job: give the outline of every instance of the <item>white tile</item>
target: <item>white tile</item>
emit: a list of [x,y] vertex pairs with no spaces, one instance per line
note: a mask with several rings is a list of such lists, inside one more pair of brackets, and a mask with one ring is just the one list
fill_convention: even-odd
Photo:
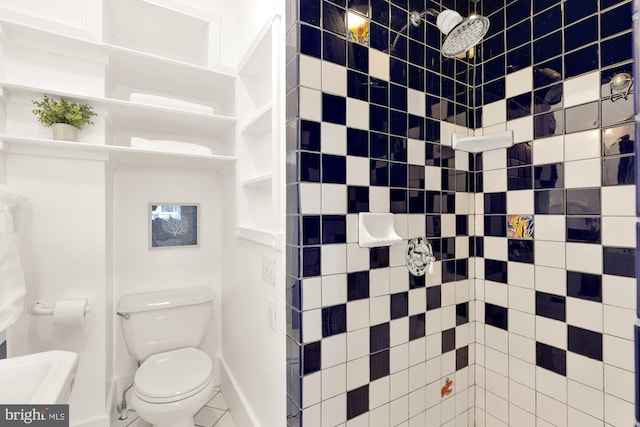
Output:
[[532,314],[535,314],[535,292],[530,289],[520,288],[515,286],[510,288],[509,293],[509,308],[521,311]]
[[371,382],[369,385],[369,408],[371,409],[376,408],[390,401],[390,378],[391,377],[387,376]]
[[[509,398],[510,402],[520,408],[533,413],[535,412],[535,390],[519,382],[511,380],[509,383]],[[535,369],[532,369],[534,376],[531,380],[535,381]],[[528,384],[533,386],[533,382]]]
[[533,164],[538,165],[562,162],[564,159],[564,143],[563,136],[558,136],[554,137],[551,137],[533,140]]
[[487,414],[489,414],[506,423],[508,420],[508,401],[497,396],[492,393],[488,392],[486,394],[486,410]]
[[322,214],[347,214],[347,188],[345,185],[335,184],[322,184]]
[[490,382],[499,380],[500,376],[494,376],[499,373],[502,377],[506,377],[508,374],[508,355],[502,352],[486,347],[485,350],[485,364],[488,371],[486,379],[487,384],[491,383]]
[[[408,237],[415,236],[426,236],[426,226],[424,214],[409,214],[408,217]],[[403,253],[406,253],[406,247],[403,251]]]
[[450,281],[449,283],[445,283],[441,285],[441,306],[444,307],[449,306],[455,304],[456,299],[455,296],[455,283]]
[[603,390],[604,363],[600,361],[572,352],[567,352],[567,378],[571,379],[596,389]]
[[562,403],[567,403],[567,391],[568,389],[566,377],[538,366],[536,368],[536,391],[544,394]]
[[426,116],[425,104],[425,94],[424,92],[409,88],[407,92],[407,103],[408,113],[419,116]]
[[390,378],[390,400],[396,399],[401,396],[408,394],[409,389],[409,385],[408,369],[404,368],[394,373],[391,373]]
[[519,190],[517,191],[507,191],[507,214],[534,214],[534,194],[533,190]]
[[347,96],[347,69],[343,66],[338,65],[328,61],[322,61],[322,90],[324,93],[328,93],[345,97]]
[[369,299],[370,303],[370,322],[372,326],[384,323],[389,322],[390,318],[390,309],[389,311],[390,303],[390,296],[388,295],[372,298]]
[[604,306],[604,333],[626,339],[630,340],[634,340],[633,331],[633,326],[636,321],[636,314],[635,310],[605,305]]
[[565,188],[574,188],[597,187],[601,186],[601,160],[599,159],[593,159],[565,162]]
[[370,298],[374,297],[389,294],[390,282],[390,268],[384,268],[378,269],[370,270],[369,274],[370,278],[370,284],[369,282],[370,292]]
[[368,412],[360,415],[354,418],[349,419],[346,424],[346,427],[369,427],[369,414]]
[[533,67],[528,67],[521,70],[506,75],[506,99],[524,93],[533,91]]
[[604,389],[605,393],[613,395],[621,399],[631,402],[635,402],[635,380],[634,373],[615,367],[608,365],[604,365]]
[[514,134],[514,143],[525,142],[533,140],[533,116],[528,116],[513,120],[507,121],[507,129],[513,130]]
[[596,274],[602,274],[602,250],[601,245],[580,243],[566,243],[567,268],[568,270],[585,272]]
[[322,398],[321,393],[321,372],[316,372],[311,374],[305,375],[302,379],[302,389],[303,407],[305,408],[316,404],[321,402]]
[[561,268],[553,268],[541,266],[535,266],[535,287],[537,291],[566,296],[566,271]]
[[589,387],[577,382],[569,380],[568,383],[568,402],[569,406],[582,411],[596,418],[600,419],[604,419],[604,396],[603,392]]
[[483,171],[498,169],[505,169],[507,166],[507,160],[506,149],[499,149],[486,151],[482,153],[482,167]]
[[321,427],[321,404],[317,404],[315,405],[304,409],[305,423],[305,427],[307,426],[307,423],[311,425],[311,427]]
[[346,257],[347,253],[346,249],[346,245],[340,244],[334,245],[323,245],[321,248],[321,272],[323,276],[328,275],[344,273],[346,272]]
[[426,359],[426,337],[422,337],[409,342],[409,367],[425,361]]
[[[536,400],[536,414],[543,419],[547,421],[552,425],[558,427],[567,427],[567,405],[541,393],[537,393]],[[547,426],[538,422],[537,427]]]
[[408,313],[410,316],[413,315],[426,312],[426,288],[422,287],[422,288],[413,289],[409,290],[409,302]]
[[406,427],[406,425],[400,424],[404,421],[408,420],[408,397],[409,396],[405,395],[390,402],[390,425],[401,427]]
[[427,166],[425,168],[425,186],[426,190],[432,190],[439,191],[442,189],[441,182],[441,167]]
[[321,366],[323,370],[346,362],[347,346],[346,334],[338,334],[322,339],[321,344]]
[[426,147],[424,141],[409,138],[407,141],[407,161],[409,164],[420,165],[424,165],[426,157],[425,156],[425,151]]
[[605,416],[604,420],[607,426],[608,427],[616,427],[620,426],[633,425],[634,415],[634,404],[605,393],[604,405],[605,403]]
[[347,244],[347,272],[353,272],[366,270],[369,266],[369,251],[365,248],[360,247],[357,243]]
[[390,291],[392,294],[402,292],[409,290],[409,279],[408,270],[406,266],[402,266],[400,267],[395,267],[390,269],[390,280],[391,282],[390,287]]
[[322,427],[334,427],[346,421],[346,414],[347,410],[346,401],[346,394],[343,393],[330,399],[323,400],[321,404],[322,417],[321,415],[322,423]]
[[322,73],[321,60],[314,57],[303,55],[299,55],[299,74],[300,86],[320,90],[322,89]]
[[322,199],[321,194],[321,184],[303,183],[299,183],[300,201],[300,214],[318,214],[322,213],[321,203]]
[[540,316],[536,316],[536,340],[545,344],[561,349],[566,350],[567,348],[567,325],[566,323]]
[[564,108],[581,104],[600,99],[600,71],[594,72],[577,77],[568,79],[564,81],[563,95],[564,99]]
[[426,384],[426,363],[424,362],[409,367],[408,373],[409,383],[409,391],[412,392],[424,387]]
[[[532,325],[531,330],[531,334],[527,336],[522,336],[515,332],[510,332],[509,337],[509,351],[510,359],[517,358],[531,366],[534,367],[536,362],[535,349],[535,338],[534,334],[535,316],[523,313],[521,313],[529,318]],[[526,378],[530,379],[533,377],[529,376],[522,378],[514,376],[513,379],[517,380]],[[520,313],[513,311],[510,313],[510,317],[514,313]],[[528,381],[527,384],[531,385]]]
[[625,247],[634,248],[636,245],[635,231],[636,227],[636,219],[633,217],[602,217],[602,243],[604,246]]
[[322,121],[322,93],[318,90],[301,87],[299,88],[300,104],[300,109],[299,114],[301,119],[305,119],[320,122]]
[[377,78],[382,80],[389,81],[390,79],[390,57],[389,55],[375,49],[369,49],[369,73],[371,77]]
[[603,305],[598,302],[590,301],[577,298],[568,297],[566,300],[566,318],[568,324],[592,331],[601,332],[603,331]]
[[347,332],[347,359],[348,361],[356,359],[365,356],[369,354],[370,342],[370,337],[369,328],[364,328],[359,330],[351,331]]
[[[390,323],[390,341],[392,346],[399,346],[408,342],[409,336],[409,321],[408,317],[404,317],[392,320]],[[407,348],[403,350],[406,355],[406,364],[405,368],[408,367],[408,346],[405,347]],[[398,351],[398,347],[394,348]]]
[[634,370],[634,354],[633,341],[620,338],[605,334],[603,337],[603,360],[605,364],[609,364],[625,370],[632,371]]
[[440,128],[441,144],[445,146],[451,146],[451,142],[452,136],[454,132],[458,132],[455,125],[446,121],[440,121]]
[[[510,404],[509,409],[509,425],[513,426],[524,427],[536,427],[536,420],[535,416],[530,412],[528,412],[513,404]],[[531,401],[535,403],[535,400]]]
[[484,178],[483,179],[484,193],[492,192],[500,192],[507,191],[507,169],[502,169],[498,170],[487,171],[483,173]]
[[302,281],[302,310],[307,310],[319,308],[322,306],[322,282],[320,277],[315,277],[313,278],[307,278]]
[[485,343],[486,347],[496,350],[504,355],[508,354],[508,332],[504,330],[494,327],[490,327],[485,329]]
[[364,186],[369,186],[369,159],[367,158],[352,156],[346,156],[347,178],[347,185]]
[[636,310],[636,282],[635,278],[630,278],[604,274],[603,277],[602,287],[603,291],[603,302],[606,304]]
[[441,214],[441,233],[442,237],[452,237],[456,235],[456,218],[455,214]]
[[534,265],[530,264],[515,262],[508,262],[508,284],[533,289],[535,285],[534,278]]
[[346,274],[338,274],[334,275],[323,276],[321,280],[322,292],[322,306],[329,306],[346,303],[347,301],[347,278]]
[[[410,418],[409,421],[409,427],[413,425],[419,425],[412,421],[418,414],[423,413],[423,421],[424,419],[424,412],[426,409],[426,391],[424,386],[411,392],[408,397],[408,414]],[[424,427],[424,422],[418,426]]]
[[571,407],[568,407],[568,427],[603,427],[603,421]]
[[302,312],[302,317],[303,331],[302,329],[303,342],[308,343],[316,341],[322,339],[322,324],[321,309]]
[[359,129],[368,130],[369,128],[369,103],[357,99],[351,98],[347,98],[347,111],[346,122],[348,127]]
[[563,215],[535,215],[535,229],[534,233],[536,241],[539,240],[565,242],[566,224],[566,217]]
[[347,302],[347,331],[353,331],[359,329],[364,328],[369,326],[369,303],[366,298],[361,300]]
[[601,154],[601,146],[600,130],[592,130],[564,135],[564,146],[565,150],[564,157],[564,161],[569,161],[585,159],[600,158]]
[[370,427],[385,427],[389,426],[390,414],[390,406],[388,402],[386,404],[378,407],[370,412]]
[[346,368],[347,382],[347,390],[351,390],[368,384],[369,382],[370,369],[369,364],[369,357],[366,356],[352,361],[347,362]]
[[455,168],[459,171],[469,171],[469,155],[467,152],[456,150],[454,153],[455,157],[454,160],[454,164]]
[[346,364],[344,363],[326,369],[322,369],[321,373],[322,377],[322,400],[325,401],[330,398],[346,392]]
[[[370,187],[370,212],[381,213],[386,213],[390,212],[390,192],[388,187]],[[346,193],[345,195],[345,205],[346,203]],[[345,194],[346,192],[346,186],[345,188]]]
[[506,100],[501,100],[482,106],[482,112],[483,126],[489,126],[497,124],[506,122]]
[[634,186],[607,186],[601,188],[602,206],[602,216],[635,216],[635,207],[636,199]]
[[534,253],[536,265],[560,268],[565,268],[565,243],[557,242],[537,241],[536,239]]

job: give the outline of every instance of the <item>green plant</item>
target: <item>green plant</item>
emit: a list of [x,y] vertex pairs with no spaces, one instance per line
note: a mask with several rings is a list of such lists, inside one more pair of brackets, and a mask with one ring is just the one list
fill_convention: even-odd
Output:
[[94,124],[91,118],[97,115],[89,104],[70,102],[62,98],[58,102],[44,94],[44,98],[40,101],[31,101],[37,108],[31,111],[38,117],[38,121],[47,128],[56,123],[65,123],[80,129],[85,125],[90,125]]

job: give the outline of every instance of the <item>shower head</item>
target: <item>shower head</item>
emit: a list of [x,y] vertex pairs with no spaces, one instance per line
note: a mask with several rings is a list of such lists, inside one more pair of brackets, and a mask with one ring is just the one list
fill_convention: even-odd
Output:
[[439,13],[433,9],[428,9],[422,12],[411,12],[410,17],[412,25],[419,26],[422,18],[426,15],[435,16],[438,29],[446,36],[441,48],[442,55],[449,58],[457,56],[465,52],[477,44],[484,36],[487,32],[489,27],[489,20],[485,17],[478,15],[471,16],[465,19],[457,12],[450,10],[445,10]]

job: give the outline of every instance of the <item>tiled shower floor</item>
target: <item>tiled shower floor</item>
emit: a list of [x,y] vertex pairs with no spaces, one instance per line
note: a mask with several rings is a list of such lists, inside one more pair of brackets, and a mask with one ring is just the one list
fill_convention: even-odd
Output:
[[[195,415],[195,423],[196,427],[235,427],[235,423],[230,412],[219,386],[214,388],[214,397]],[[151,425],[139,417],[134,410],[130,410],[127,420],[116,420],[111,423],[111,427],[150,427]]]

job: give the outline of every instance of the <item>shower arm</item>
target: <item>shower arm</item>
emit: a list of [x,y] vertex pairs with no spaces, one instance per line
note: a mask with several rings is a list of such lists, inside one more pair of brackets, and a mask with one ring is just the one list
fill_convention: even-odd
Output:
[[422,12],[413,11],[410,15],[410,19],[413,26],[418,27],[420,26],[422,18],[423,18],[427,15],[434,16],[432,17],[437,17],[439,13],[434,9],[433,8],[429,8]]

